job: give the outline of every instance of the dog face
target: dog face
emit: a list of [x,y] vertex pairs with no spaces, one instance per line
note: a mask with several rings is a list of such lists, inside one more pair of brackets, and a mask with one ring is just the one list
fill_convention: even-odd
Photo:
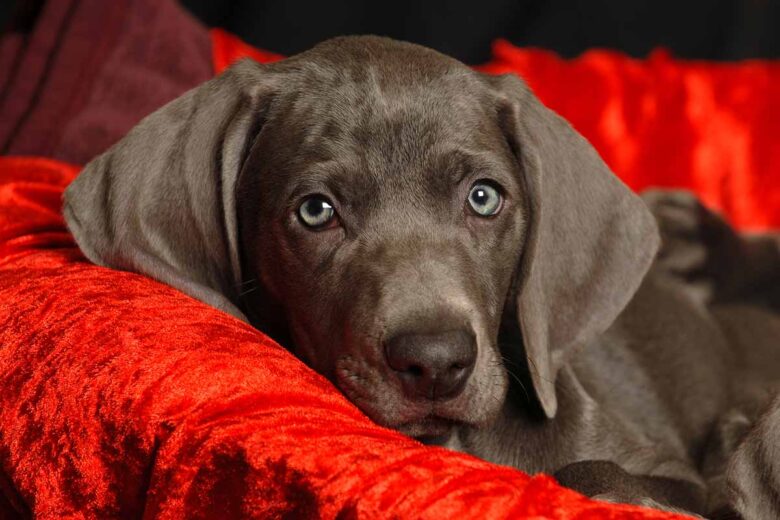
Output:
[[501,410],[508,382],[496,338],[508,315],[523,337],[509,354],[525,361],[538,399],[548,418],[556,414],[555,378],[569,351],[588,342],[610,324],[632,296],[652,260],[658,241],[653,219],[640,200],[614,177],[589,144],[559,117],[544,107],[516,76],[486,76],[430,49],[377,37],[348,37],[329,40],[302,54],[268,66],[244,62],[150,115],[110,150],[90,163],[65,193],[64,216],[82,251],[95,263],[145,273],[268,331],[336,385],[375,421],[420,438],[445,439],[454,425],[485,426]]
[[489,99],[489,86],[465,66],[423,54],[412,64],[391,54],[370,62],[357,56],[340,65],[319,62],[296,77],[302,91],[310,84],[320,85],[316,95],[302,96],[293,84],[277,100],[250,154],[239,185],[240,230],[245,276],[257,279],[264,289],[247,293],[244,308],[268,309],[262,300],[270,296],[281,308],[297,355],[328,377],[373,420],[414,436],[445,437],[453,424],[485,425],[499,412],[508,382],[497,345],[498,328],[523,241],[524,194],[520,170]]

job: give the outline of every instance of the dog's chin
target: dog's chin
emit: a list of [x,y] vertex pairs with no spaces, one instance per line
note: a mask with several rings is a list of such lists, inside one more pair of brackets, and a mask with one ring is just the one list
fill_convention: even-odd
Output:
[[409,422],[394,426],[394,429],[427,445],[446,445],[452,437],[456,429],[460,423],[452,420],[443,418],[433,415],[429,415],[419,420]]
[[402,399],[392,402],[392,406],[384,407],[377,406],[376,402],[360,399],[351,399],[371,420],[381,426],[398,431],[427,445],[447,445],[459,427],[477,427],[482,426],[469,420],[468,416],[462,416],[462,407],[438,406],[434,403],[407,402]]
[[[445,445],[450,446],[449,440],[457,437],[456,432],[461,429],[482,429],[490,426],[502,410],[498,404],[503,402],[504,395],[502,386],[502,392],[484,393],[486,385],[470,384],[457,396],[447,401],[431,401],[405,398],[399,384],[393,384],[393,379],[382,371],[369,367],[360,358],[344,357],[339,362],[336,368],[333,381],[346,397],[376,424],[401,432],[426,444]],[[500,372],[493,377],[488,373],[485,379],[500,383],[504,374]],[[486,389],[495,391],[500,385],[492,384]]]

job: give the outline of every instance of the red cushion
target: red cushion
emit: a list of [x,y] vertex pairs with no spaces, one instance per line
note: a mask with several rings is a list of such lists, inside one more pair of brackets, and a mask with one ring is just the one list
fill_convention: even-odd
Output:
[[515,72],[524,77],[543,102],[569,120],[576,129],[590,140],[616,174],[637,191],[653,186],[684,188],[695,191],[706,204],[723,212],[736,227],[758,230],[780,227],[780,95],[780,61],[755,61],[730,64],[674,60],[664,51],[657,51],[646,60],[633,59],[612,51],[590,51],[573,60],[565,60],[548,51],[517,48],[500,39],[494,46],[494,60],[482,68],[489,72]]
[[[144,512],[153,517],[284,517],[577,518],[675,518],[665,513],[593,502],[558,486],[547,476],[534,477],[441,449],[428,447],[371,423],[327,382],[259,332],[172,289],[135,274],[117,272],[88,264],[76,249],[59,214],[61,192],[78,168],[42,159],[0,158],[0,490],[0,518],[4,507],[27,507],[40,517],[136,515]],[[678,63],[658,56],[664,67],[607,53],[589,53],[579,60],[564,61],[541,51],[521,51],[501,43],[488,70],[522,70],[541,97],[591,139],[615,170],[634,187],[657,183],[696,187],[711,202],[718,202],[740,226],[780,226],[777,166],[778,148],[771,141],[780,110],[770,94],[778,85],[777,65],[759,63],[729,66]],[[734,67],[729,75],[740,78],[742,69],[764,71],[744,75],[742,88],[755,96],[739,114],[722,107],[714,75],[721,67]],[[216,70],[247,53],[265,61],[276,57],[251,49],[223,32],[212,32]],[[723,136],[734,120],[735,143]],[[668,172],[666,164],[678,164],[679,170]],[[637,84],[644,94],[632,95]]]
[[533,477],[440,448],[426,447],[395,432],[374,425],[323,378],[253,328],[176,291],[140,275],[109,270],[86,262],[68,235],[59,212],[61,191],[77,172],[77,168],[45,159],[0,158],[0,457],[0,467],[9,477],[0,481],[10,502],[24,503],[42,518],[58,518],[78,513],[91,517],[147,515],[164,518],[315,517],[336,518],[519,518],[584,519],[675,518],[667,514],[626,506],[594,502],[558,486],[547,476]]

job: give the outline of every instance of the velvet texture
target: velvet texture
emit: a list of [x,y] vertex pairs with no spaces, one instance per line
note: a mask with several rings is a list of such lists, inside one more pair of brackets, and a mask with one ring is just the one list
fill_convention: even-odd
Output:
[[193,87],[211,78],[213,71],[209,31],[171,0],[46,0],[30,34],[7,34],[0,41],[0,150],[3,154],[44,156],[83,165],[118,140],[144,116]]
[[591,501],[559,486],[548,476],[529,476],[440,448],[426,447],[395,432],[375,426],[324,379],[251,327],[161,284],[139,275],[114,271],[88,264],[73,243],[59,214],[61,192],[78,169],[45,159],[0,158],[0,407],[0,463],[7,515],[12,507],[42,518],[88,517],[211,518],[440,518],[663,519],[674,515]]
[[[109,270],[86,263],[67,232],[60,214],[61,192],[79,168],[48,159],[0,157],[0,491],[0,517],[33,514],[40,517],[259,518],[458,518],[647,519],[676,518],[670,514],[591,501],[559,486],[548,476],[533,477],[439,448],[428,447],[371,423],[330,384],[256,330],[174,290],[139,275]],[[622,146],[598,136],[617,136],[622,111],[597,111],[611,104],[595,94],[630,77],[646,86],[648,96],[665,99],[670,93],[651,89],[655,65],[605,53],[590,66],[594,53],[568,63],[540,51],[520,51],[499,43],[497,59],[485,68],[496,71],[532,67],[532,75],[523,70],[540,96],[589,136],[623,177],[634,187],[662,183],[706,182],[706,172],[681,159],[688,169],[669,174],[660,168],[669,157],[655,157],[656,169],[628,154],[619,162]],[[770,176],[774,164],[755,165],[756,156],[735,158],[752,166],[734,173],[746,176],[736,184],[762,188],[742,193],[741,206],[722,205],[741,226],[778,226],[778,175]],[[663,103],[649,125],[658,125],[654,133],[632,136],[625,150],[637,150],[630,143],[694,156],[685,141],[658,144],[649,138],[677,132],[707,140],[711,134],[695,125],[711,124],[703,112],[698,119],[677,119],[679,111],[665,116]],[[211,32],[216,70],[249,53],[262,61],[276,57],[254,51],[222,32]],[[763,128],[734,127],[741,138],[769,131],[765,143],[777,134],[778,102],[767,99],[753,99],[762,109]],[[765,98],[778,86],[777,75],[769,64],[746,64],[764,69]],[[715,70],[722,66],[663,62],[683,76],[691,69]],[[632,83],[623,90],[607,90],[625,103]],[[712,175],[712,193],[721,188],[722,178]],[[761,154],[751,143],[741,151]],[[620,171],[631,164],[641,166],[639,171]],[[569,105],[564,91],[580,101]],[[738,196],[724,189],[725,201]],[[737,207],[753,208],[744,214]]]
[[593,144],[613,171],[637,192],[649,187],[685,188],[696,192],[706,204],[726,215],[732,224],[742,229],[761,230],[780,228],[780,61],[755,61],[727,64],[675,60],[663,51],[657,51],[645,60],[636,60],[613,51],[592,50],[573,60],[565,60],[548,51],[517,48],[500,39],[494,45],[494,59],[482,69],[491,72],[514,72],[524,77],[543,102],[561,114]]

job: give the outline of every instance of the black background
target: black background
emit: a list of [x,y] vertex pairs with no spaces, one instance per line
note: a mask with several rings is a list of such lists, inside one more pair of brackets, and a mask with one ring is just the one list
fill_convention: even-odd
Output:
[[306,0],[236,0],[232,1],[186,0],[182,3],[209,25],[224,27],[254,45],[287,55],[303,50],[324,39],[341,34],[370,33],[386,35],[427,45],[470,63],[479,63],[488,60],[491,40],[502,36],[515,44],[545,47],[567,56],[574,56],[589,48],[602,47],[622,50],[633,56],[642,57],[655,47],[664,45],[677,57],[729,60],[747,58],[780,56],[780,0],[530,0],[428,1],[398,0],[394,2]]
[[[287,55],[303,50],[322,40],[335,35],[369,33],[386,35],[427,45],[452,55],[468,63],[481,63],[489,58],[490,42],[497,37],[504,37],[516,45],[545,47],[570,58],[592,47],[617,49],[640,58],[657,46],[667,47],[676,57],[727,60],[780,57],[780,0],[489,0],[469,1],[457,0],[376,2],[368,0],[183,0],[183,4],[207,25],[224,27],[255,46]],[[0,27],[20,29],[34,18],[35,6],[40,0],[0,0]]]

